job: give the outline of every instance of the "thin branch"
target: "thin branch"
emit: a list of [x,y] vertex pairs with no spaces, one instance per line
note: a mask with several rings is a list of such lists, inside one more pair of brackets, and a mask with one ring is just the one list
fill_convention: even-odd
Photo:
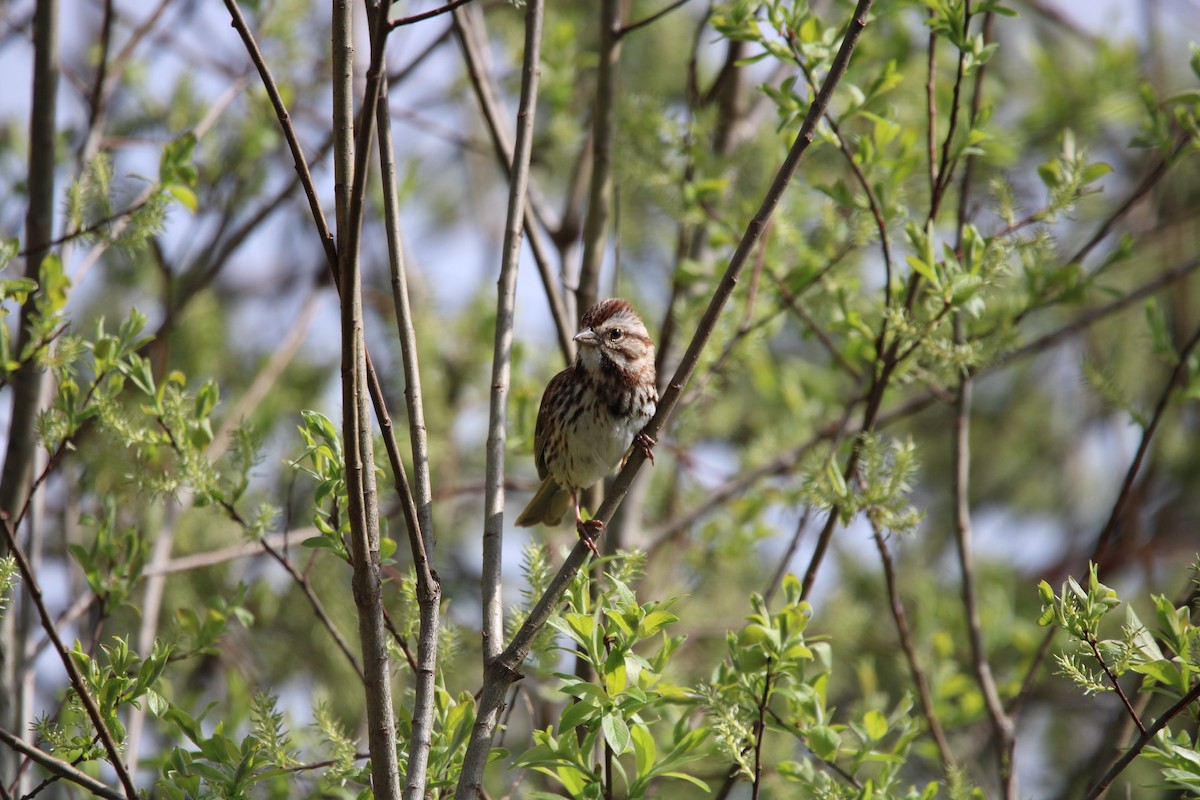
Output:
[[[1097,541],[1089,558],[1090,562],[1100,563],[1122,519],[1124,510],[1132,493],[1132,489],[1154,434],[1168,406],[1172,395],[1182,376],[1187,372],[1190,353],[1200,344],[1200,327],[1180,352],[1178,361],[1160,395],[1152,415],[1145,428],[1134,457],[1126,472],[1106,524],[1098,536]],[[1013,707],[1026,696],[1028,689],[1032,684],[1033,676],[1040,668],[1049,652],[1051,643],[1058,629],[1052,626],[1047,632],[1039,649],[1027,669],[1021,692],[1010,706],[1010,713],[1015,713]]]
[[[939,171],[939,183],[931,206],[929,221],[935,220],[943,198],[953,177],[954,163],[951,158],[953,140],[956,134],[961,106],[961,94],[965,72],[967,50],[960,47],[957,62],[955,81],[953,85],[950,112],[947,131],[942,144],[941,160]],[[963,4],[963,37],[968,35],[972,14],[970,0],[965,0]]]
[[406,521],[417,581],[416,591],[419,610],[418,646],[415,660],[385,611],[385,623],[407,656],[415,676],[412,722],[404,795],[410,798],[422,797],[427,783],[428,757],[431,750],[438,648],[441,587],[431,565],[434,536],[427,432],[425,424],[416,335],[408,289],[408,278],[401,229],[394,149],[385,76],[376,108],[384,213],[393,297],[405,382],[405,391],[414,474],[414,490],[409,489],[403,464],[390,431],[390,420],[386,420],[388,448]]
[[278,551],[268,540],[264,539],[260,543],[262,549],[278,563],[292,578],[305,596],[318,619],[331,636],[336,644],[358,676],[360,681],[365,680],[365,674],[362,666],[320,600],[307,577],[299,573],[287,555]]
[[[892,287],[893,265],[888,227],[881,205],[871,184],[860,164],[855,158],[843,136],[836,118],[828,112],[825,116],[842,155],[866,198],[879,235],[885,271],[884,278],[885,307],[891,308],[892,302]],[[817,87],[814,76],[796,48],[794,39],[789,39],[793,58],[803,73],[811,91],[816,91]]]
[[758,705],[758,717],[756,721],[754,749],[755,756],[754,775],[752,790],[752,800],[758,800],[760,795],[762,771],[762,748],[766,732],[766,726],[765,722],[769,699],[772,675],[771,668],[771,661],[768,657],[762,695]]
[[943,767],[948,769],[956,763],[937,715],[935,705],[924,670],[919,660],[908,624],[904,607],[899,594],[891,552],[880,529],[872,523],[874,537],[884,568],[886,587],[890,605],[902,648],[912,674],[925,719],[938,750]]
[[[158,566],[149,566],[142,572],[143,576],[165,575],[213,566],[242,558],[265,555],[264,547],[258,542],[243,542],[236,545],[177,557]],[[261,541],[268,543],[275,548],[286,546],[289,541],[315,536],[319,533],[315,528],[309,527],[264,536]]]
[[[1015,773],[1011,760],[1014,742],[1012,721],[1005,712],[989,662],[978,605],[974,567],[972,525],[969,498],[970,472],[970,415],[974,384],[971,376],[967,373],[961,380],[956,400],[953,446],[954,471],[953,492],[956,538],[961,578],[961,594],[971,653],[972,664],[1001,753],[999,770],[1006,800],[1016,800]],[[955,339],[961,343],[963,327],[961,315],[955,314]]]
[[366,349],[364,335],[360,250],[369,158],[374,132],[375,111],[385,70],[384,56],[387,34],[387,0],[375,9],[361,122],[355,131],[353,118],[352,11],[350,0],[335,0],[332,31],[334,89],[333,124],[335,135],[335,195],[337,199],[339,284],[341,299],[343,433],[353,569],[353,594],[359,617],[359,637],[365,671],[364,687],[373,790],[377,799],[390,800],[401,798],[395,722],[380,573],[380,540]]
[[[856,44],[867,22],[872,0],[860,0],[825,82],[813,103],[787,156],[777,172],[758,210],[749,223],[678,367],[662,396],[656,413],[643,431],[653,439],[671,417],[728,300],[765,227],[783,196],[805,152],[813,140],[817,124],[823,116],[833,93],[844,75]],[[507,648],[487,665],[477,708],[477,713],[455,796],[457,800],[475,800],[480,796],[484,768],[509,685],[519,677],[518,668],[528,654],[533,642],[591,551],[581,540],[575,546]],[[635,448],[614,482],[594,517],[607,524],[625,496],[646,459],[640,448]]]
[[223,0],[231,16],[233,26],[241,38],[253,63],[257,70],[280,123],[280,127],[293,158],[295,168],[300,177],[317,230],[332,270],[336,272],[338,260],[336,243],[325,219],[310,170],[283,99],[260,50],[235,0]]
[[129,772],[122,760],[120,748],[104,721],[101,712],[69,650],[59,636],[53,620],[45,603],[42,591],[32,568],[18,540],[9,515],[5,510],[0,509],[0,525],[10,552],[17,562],[27,592],[38,613],[42,626],[64,666],[73,687],[106,752],[109,762],[124,789],[126,800],[137,800],[138,796]]
[[1142,736],[1146,735],[1147,731],[1137,712],[1134,708],[1120,684],[1117,677],[1113,672],[1098,649],[1098,641],[1092,636],[1088,636],[1086,640],[1095,658],[1108,678],[1130,718]]
[[690,0],[675,0],[671,4],[641,20],[624,26],[618,29],[615,35],[619,39],[632,32],[652,24],[662,18],[686,4]]
[[617,75],[621,46],[618,34],[621,24],[621,0],[600,0],[599,7],[600,35],[594,109],[592,113],[592,163],[587,212],[584,219],[583,238],[583,251],[576,291],[576,306],[581,315],[598,299],[599,277],[605,253],[613,202],[613,157],[617,96]]
[[128,207],[101,218],[86,226],[79,228],[47,241],[42,245],[29,246],[17,253],[18,258],[43,253],[57,246],[91,234],[99,232],[112,223],[131,216],[145,207],[147,199],[141,199]]
[[1166,725],[1200,697],[1200,683],[1197,683],[1191,690],[1161,716],[1132,744],[1126,752],[1084,796],[1084,800],[1094,800],[1102,795],[1116,778],[1140,753]]
[[[484,64],[485,38],[480,30],[482,23],[477,13],[477,7],[454,10],[454,18],[467,67],[468,75],[480,106],[498,161],[511,182],[513,145]],[[536,221],[540,215],[533,210],[536,194],[531,187],[527,194],[524,221],[524,228],[541,280],[556,330],[560,349],[567,364],[574,358],[575,346],[572,338],[575,332],[574,324],[567,312],[567,307],[549,259],[548,251]]]
[[388,23],[390,29],[413,24],[448,13],[459,7],[471,2],[471,0],[453,0],[452,2],[435,9],[425,12],[407,17],[399,18]]
[[483,621],[483,661],[485,665],[501,653],[503,645],[502,544],[505,493],[504,481],[507,434],[507,406],[510,382],[516,288],[531,156],[539,77],[543,11],[543,0],[533,0],[527,7],[522,84],[517,116],[515,149],[513,154],[505,233],[497,287],[497,301],[486,457],[481,586]]
[[[1101,223],[1091,237],[1070,257],[1062,263],[1067,264],[1081,264],[1094,248],[1112,232],[1118,222],[1125,217],[1142,198],[1150,192],[1167,173],[1181,155],[1191,144],[1191,138],[1184,133],[1177,141],[1176,146],[1168,156],[1162,158],[1154,165],[1143,179]],[[1051,296],[1037,305],[1024,309],[1015,316],[1014,323],[1018,323],[1031,313],[1056,301],[1059,297]],[[1065,289],[1059,291],[1060,296]]]
[[115,791],[89,775],[79,770],[75,766],[25,742],[7,730],[0,727],[0,742],[40,765],[51,773],[80,787],[98,797],[108,800],[127,800],[127,796]]
[[1118,495],[1107,521],[1098,538],[1090,560],[1098,563],[1103,560],[1108,546],[1115,535],[1127,504],[1132,494],[1133,485],[1138,475],[1154,435],[1168,406],[1175,389],[1189,370],[1190,354],[1200,343],[1200,328],[1197,329],[1179,353],[1177,362],[1161,392],[1151,417],[1143,432],[1138,448],[1122,482]]

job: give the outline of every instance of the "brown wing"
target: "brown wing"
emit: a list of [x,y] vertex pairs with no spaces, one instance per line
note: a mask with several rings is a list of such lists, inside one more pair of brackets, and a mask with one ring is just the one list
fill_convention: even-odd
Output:
[[570,382],[573,367],[569,367],[556,375],[549,383],[542,396],[535,428],[534,454],[539,480],[543,480],[547,477],[548,471],[545,454],[549,439],[550,415],[548,399],[556,395],[561,395],[566,389],[565,384]]

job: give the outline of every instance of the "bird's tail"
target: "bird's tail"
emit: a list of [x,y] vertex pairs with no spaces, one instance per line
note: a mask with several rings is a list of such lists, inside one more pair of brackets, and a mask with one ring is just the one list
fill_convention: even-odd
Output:
[[571,493],[548,476],[516,520],[515,525],[523,527],[530,527],[540,524],[554,526],[560,524],[571,506]]

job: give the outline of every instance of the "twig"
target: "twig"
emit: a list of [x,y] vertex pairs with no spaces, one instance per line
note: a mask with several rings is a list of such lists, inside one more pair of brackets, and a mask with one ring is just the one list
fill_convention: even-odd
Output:
[[600,35],[594,109],[592,113],[592,155],[591,178],[582,239],[583,251],[575,297],[581,315],[598,299],[599,278],[604,256],[613,202],[613,153],[616,121],[617,75],[621,49],[618,34],[621,24],[622,0],[600,0],[599,7]]
[[1093,800],[1103,794],[1115,779],[1140,753],[1169,722],[1200,697],[1200,682],[1185,695],[1139,736],[1126,752],[1085,795],[1084,800]]
[[[678,368],[662,395],[658,410],[643,431],[654,439],[672,415],[726,304],[769,219],[779,203],[814,135],[833,93],[843,77],[858,39],[866,25],[872,0],[859,0],[847,31],[824,84],[814,101],[787,156],[777,172],[758,210],[750,222],[716,289]],[[478,702],[476,719],[464,760],[455,800],[476,800],[482,790],[483,771],[508,686],[519,677],[518,668],[528,654],[533,642],[590,552],[581,540],[575,546],[506,649],[488,664]],[[607,525],[645,461],[645,454],[635,447],[632,454],[614,481],[595,517]]]
[[337,647],[347,659],[361,681],[365,679],[365,674],[362,666],[324,607],[307,577],[299,573],[286,554],[279,551],[267,540],[263,539],[260,543],[262,549],[280,565],[292,578],[310,603],[314,613],[333,639]]
[[[956,134],[961,105],[961,94],[965,70],[967,52],[965,48],[959,48],[955,80],[952,90],[952,97],[947,131],[943,140],[939,173],[939,182],[935,196],[931,205],[928,219],[932,222],[936,220],[941,203],[952,179],[954,164],[951,159],[951,148]],[[963,4],[963,35],[967,36],[972,16],[970,0],[965,0]]]
[[[866,198],[879,235],[885,271],[884,278],[885,307],[890,308],[892,304],[892,283],[893,267],[888,226],[874,189],[858,161],[854,157],[842,134],[836,118],[828,112],[825,117],[835,138],[840,151]],[[789,38],[789,43],[793,57],[805,77],[811,91],[816,91],[817,85],[811,71],[796,48],[794,38]]]
[[1189,359],[1192,352],[1200,343],[1200,328],[1197,329],[1179,353],[1177,362],[1159,397],[1152,415],[1144,430],[1136,452],[1123,480],[1116,500],[1107,521],[1098,538],[1090,560],[1097,562],[1102,561],[1108,546],[1115,535],[1125,508],[1132,493],[1133,486],[1149,448],[1150,443],[1165,412],[1175,388],[1189,369]]
[[[1125,217],[1140,200],[1153,189],[1166,174],[1179,156],[1191,143],[1191,138],[1185,134],[1180,136],[1173,151],[1166,157],[1160,159],[1143,179],[1101,223],[1093,234],[1064,264],[1081,264],[1084,260],[1099,243],[1110,234],[1118,222]],[[1049,306],[1059,298],[1051,296],[1038,304],[1022,310],[1013,319],[1014,324],[1021,322],[1026,316],[1039,309]],[[1064,290],[1059,290],[1059,297]]]
[[1147,731],[1138,714],[1129,700],[1118,680],[1098,649],[1098,642],[1095,637],[1089,635],[1086,640],[1095,658],[1108,678],[1134,724],[1142,736],[1146,735]]
[[[1004,710],[988,658],[978,606],[974,568],[972,525],[969,498],[970,472],[970,414],[973,392],[973,378],[967,373],[961,380],[956,400],[953,448],[954,469],[953,494],[956,538],[961,578],[961,594],[971,653],[972,664],[1001,753],[999,760],[999,770],[1006,800],[1016,800],[1015,772],[1011,760],[1014,742],[1012,721]],[[963,329],[961,315],[955,314],[955,339],[961,342]]]
[[264,87],[275,110],[283,134],[293,158],[295,168],[300,177],[328,261],[336,272],[338,259],[335,241],[325,219],[310,170],[283,99],[259,48],[235,0],[223,0],[231,16],[233,26],[242,39],[252,62],[258,71]]
[[55,775],[77,785],[96,796],[108,800],[127,800],[127,796],[113,790],[101,782],[81,771],[71,764],[27,743],[5,729],[0,728],[0,741],[10,748],[37,763]]
[[637,30],[650,25],[686,4],[690,0],[676,0],[671,4],[639,21],[620,27],[615,34],[618,39],[622,38],[626,35]]
[[541,0],[533,0],[527,6],[522,84],[517,116],[515,149],[513,154],[503,249],[497,284],[497,301],[486,457],[481,587],[483,620],[483,659],[484,665],[500,654],[503,646],[502,545],[505,494],[504,481],[507,434],[507,405],[510,383],[516,287],[528,184],[540,67],[540,53],[544,4]]
[[[1154,433],[1169,404],[1170,399],[1179,380],[1186,371],[1190,353],[1200,344],[1200,327],[1180,352],[1178,361],[1160,395],[1152,415],[1144,431],[1136,453],[1124,477],[1106,524],[1100,533],[1089,559],[1093,562],[1100,562],[1111,540],[1115,535],[1125,507]],[[1015,705],[1025,697],[1032,683],[1034,674],[1040,667],[1049,652],[1051,643],[1058,629],[1052,626],[1047,632],[1039,649],[1027,669],[1021,692],[1010,706],[1011,714]]]
[[[512,153],[513,149],[499,104],[496,100],[484,63],[483,52],[486,45],[482,38],[476,7],[455,10],[454,18],[467,67],[468,75],[479,102],[497,159],[511,181]],[[567,313],[567,307],[550,263],[546,247],[537,223],[538,214],[534,209],[535,194],[531,186],[528,193],[524,219],[524,228],[541,280],[555,326],[561,352],[568,363],[574,358],[575,346],[572,338],[575,332],[574,322]]]
[[925,719],[938,750],[942,766],[948,769],[956,763],[937,715],[935,705],[924,670],[919,660],[908,624],[904,607],[900,598],[890,549],[879,527],[872,522],[874,539],[880,554],[884,570],[886,587],[890,605],[900,641],[912,674]]
[[136,800],[138,796],[129,772],[122,760],[119,746],[105,723],[95,699],[91,695],[84,678],[70,653],[59,636],[53,620],[46,606],[42,592],[32,568],[19,542],[8,513],[0,508],[0,523],[11,555],[15,558],[28,594],[38,613],[42,626],[64,666],[73,687],[106,752],[109,762],[125,791],[125,800]]
[[387,23],[390,29],[413,24],[451,12],[455,9],[472,1],[470,0],[453,0],[452,2],[435,9],[425,12],[407,17],[400,18]]
[[29,247],[16,253],[18,257],[26,257],[30,255],[43,253],[57,246],[87,235],[98,232],[111,223],[133,215],[145,207],[148,199],[141,199],[128,207],[101,218],[88,225],[47,241],[43,244]]
[[365,671],[364,687],[373,791],[378,799],[395,800],[401,796],[395,722],[380,573],[378,508],[367,361],[364,333],[360,252],[369,158],[374,132],[375,110],[385,72],[384,58],[389,0],[383,0],[375,7],[362,117],[355,131],[353,109],[352,24],[353,12],[350,0],[334,0],[332,25],[335,194],[337,200],[339,281],[341,300],[341,341],[343,432],[353,570],[352,587],[359,618],[359,637]]
[[758,717],[755,732],[754,752],[755,756],[754,775],[752,790],[752,800],[758,800],[760,795],[762,771],[762,749],[766,731],[765,719],[769,701],[772,676],[771,667],[771,659],[768,657],[766,665],[766,674],[764,678],[763,691],[758,706]]
[[431,748],[437,667],[441,586],[431,564],[434,536],[427,432],[425,424],[416,334],[408,288],[408,280],[401,229],[388,94],[386,88],[388,78],[384,78],[376,109],[383,199],[393,297],[405,382],[405,392],[414,475],[414,488],[409,489],[403,463],[394,447],[394,438],[389,431],[385,439],[399,487],[398,492],[405,516],[415,568],[419,622],[416,660],[402,639],[384,608],[385,623],[406,654],[415,675],[412,711],[412,723],[404,795],[415,798],[423,795],[427,781],[428,759]]

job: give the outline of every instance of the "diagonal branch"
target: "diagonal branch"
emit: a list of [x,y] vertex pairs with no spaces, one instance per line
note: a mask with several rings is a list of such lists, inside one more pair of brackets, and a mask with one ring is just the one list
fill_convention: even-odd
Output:
[[105,800],[126,800],[126,795],[115,791],[91,776],[79,770],[75,766],[25,742],[7,730],[0,728],[0,742],[37,763],[56,776],[75,784],[96,796]]
[[[847,68],[855,46],[866,24],[872,0],[859,0],[845,36],[821,90],[816,97],[786,157],[777,172],[757,212],[751,220],[714,293],[692,339],[662,397],[656,413],[643,431],[653,439],[671,417],[728,300],[814,136],[816,128]],[[476,717],[455,796],[457,800],[475,800],[481,793],[484,768],[509,685],[519,678],[518,668],[528,654],[534,639],[544,626],[590,551],[581,540],[574,548],[506,649],[488,664],[479,698]],[[638,447],[633,452],[613,483],[595,517],[607,525],[647,458]]]
[[138,795],[129,772],[122,760],[120,748],[104,720],[96,700],[91,694],[82,674],[58,633],[31,565],[19,543],[11,520],[7,512],[0,510],[0,527],[3,531],[8,549],[16,560],[28,593],[38,613],[42,626],[64,666],[72,685],[107,754],[108,760],[124,789],[127,800],[136,800]]
[[1200,683],[1198,683],[1139,736],[1126,752],[1085,795],[1084,800],[1093,800],[1101,796],[1116,778],[1141,752],[1170,721],[1181,713],[1190,705],[1200,699]]

